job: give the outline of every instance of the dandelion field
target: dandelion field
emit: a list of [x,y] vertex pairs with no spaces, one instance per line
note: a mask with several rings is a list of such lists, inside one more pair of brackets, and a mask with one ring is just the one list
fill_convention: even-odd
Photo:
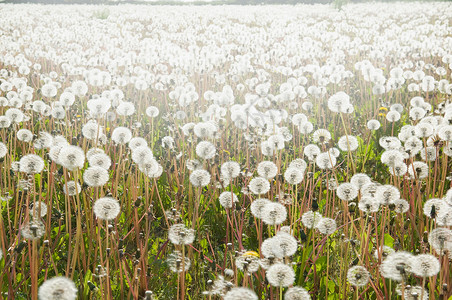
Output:
[[338,10],[326,5],[266,6],[180,6],[0,5],[0,281],[0,299],[206,299],[243,300],[272,299],[452,299],[452,167],[448,157],[452,156],[452,43],[452,3],[352,3]]

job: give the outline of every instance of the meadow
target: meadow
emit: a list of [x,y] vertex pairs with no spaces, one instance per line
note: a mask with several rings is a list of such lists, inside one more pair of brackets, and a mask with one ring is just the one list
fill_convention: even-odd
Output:
[[330,5],[230,6],[117,6],[2,4],[0,12],[0,299],[178,299],[270,300],[343,299],[452,299],[452,136],[452,23],[452,3],[352,3],[339,10]]

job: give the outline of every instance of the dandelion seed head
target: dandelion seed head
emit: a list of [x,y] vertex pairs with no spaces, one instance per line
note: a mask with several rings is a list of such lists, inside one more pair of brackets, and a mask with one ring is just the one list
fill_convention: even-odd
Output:
[[36,174],[42,172],[45,166],[44,161],[41,157],[35,154],[27,154],[22,157],[19,162],[20,166],[19,171],[24,173],[31,174]]
[[301,217],[301,221],[304,226],[310,229],[317,227],[317,226],[319,222],[322,218],[322,216],[320,213],[311,211],[306,211],[308,212],[303,213]]
[[420,277],[430,277],[434,276],[439,273],[441,266],[440,268],[440,263],[438,259],[433,255],[429,254],[420,254],[415,256],[410,260],[412,273]]
[[321,220],[317,223],[316,227],[319,231],[321,233],[326,235],[330,235],[334,233],[336,231],[337,227],[336,221],[334,219],[322,217],[324,218],[319,219]]
[[109,178],[109,176],[108,172],[105,168],[98,166],[92,166],[88,168],[87,168],[83,174],[83,179],[86,184],[91,187],[99,187],[104,185],[108,182]]
[[411,264],[410,262],[414,255],[410,253],[403,251],[398,251],[388,255],[383,261],[380,267],[380,272],[383,277],[397,281],[402,281],[411,271]]
[[263,161],[259,163],[257,167],[257,172],[259,176],[265,178],[269,180],[273,178],[277,175],[278,171],[276,164],[270,161]]
[[222,192],[219,197],[219,201],[220,205],[226,209],[231,209],[233,205],[233,203],[238,202],[238,198],[235,194],[228,191],[224,191],[226,192]]
[[294,167],[289,167],[284,173],[284,178],[287,183],[294,185],[296,185],[302,182],[304,174],[301,169]]
[[168,233],[168,237],[173,244],[178,245],[185,245],[193,243],[195,236],[195,231],[192,229],[187,228],[184,224],[176,224],[171,226]]
[[167,259],[166,261],[171,271],[175,273],[179,273],[183,272],[188,271],[191,265],[191,260],[187,257],[183,257],[181,253],[178,251],[174,251],[173,253],[169,254]]
[[266,194],[270,189],[270,185],[269,181],[265,178],[261,177],[255,177],[257,178],[253,178],[249,183],[249,188],[252,193],[256,195]]
[[293,286],[288,289],[284,295],[284,300],[309,300],[312,298],[311,297],[308,291],[301,287],[295,286]]
[[316,165],[321,169],[331,169],[336,165],[337,159],[336,161],[336,156],[331,152],[325,152],[318,154],[316,158],[315,159]]
[[120,212],[120,206],[119,201],[111,197],[104,197],[97,200],[96,200],[93,206],[93,210],[97,218],[104,220],[112,220],[116,218],[119,214]]
[[358,148],[359,144],[357,138],[353,136],[349,135],[345,135],[340,138],[338,142],[338,147],[343,151],[354,151]]
[[223,163],[221,167],[221,175],[225,178],[233,179],[239,176],[240,172],[240,165],[236,162],[232,161],[228,161],[228,162]]
[[132,134],[129,128],[125,127],[118,127],[113,130],[112,135],[111,137],[114,142],[119,145],[128,143],[131,139],[132,138]]
[[288,265],[284,264],[275,264],[269,267],[266,272],[266,276],[268,281],[272,286],[279,287],[287,287],[293,284],[295,279],[295,272],[294,272],[292,267]]
[[265,224],[272,225],[278,225],[282,223],[286,220],[287,216],[287,212],[286,208],[282,204],[275,202],[271,202],[264,206],[262,213],[262,219]]
[[78,182],[77,185],[75,181],[69,181],[65,184],[63,184],[63,189],[64,193],[70,196],[75,196],[75,195],[80,193],[81,191],[81,186]]
[[214,158],[216,153],[216,149],[214,145],[210,142],[206,141],[201,141],[196,147],[196,154],[200,157],[204,159],[210,159]]
[[37,240],[39,239],[44,235],[45,231],[44,223],[40,220],[37,218],[30,220],[23,225],[21,229],[21,233],[24,238],[28,240]]
[[190,175],[189,179],[191,184],[196,187],[202,187],[206,186],[210,183],[211,177],[210,173],[207,171],[203,169],[196,169],[198,170],[194,170]]
[[366,268],[362,266],[354,266],[350,268],[349,267],[347,274],[347,279],[349,283],[353,286],[360,287],[365,286],[369,282],[370,276],[370,275]]
[[254,291],[251,290],[247,288],[241,287],[234,287],[225,294],[223,299],[226,300],[258,300],[258,298]]
[[31,142],[33,139],[33,134],[30,130],[26,129],[21,129],[17,131],[16,135],[18,140],[24,142]]
[[39,288],[38,293],[39,299],[44,300],[75,300],[77,297],[77,289],[73,281],[66,277],[60,276],[62,277],[54,277],[45,281]]
[[397,200],[400,199],[400,192],[395,186],[389,185],[381,185],[383,186],[378,186],[375,193],[375,197],[379,202],[382,205],[388,205],[393,203]]
[[77,146],[68,145],[61,148],[59,152],[57,161],[64,167],[71,171],[73,170],[82,168],[84,164],[85,160],[85,154],[83,150],[79,147]]
[[341,183],[336,190],[337,195],[339,199],[346,201],[350,201],[355,199],[358,195],[359,190],[356,186],[351,183]]
[[262,219],[263,217],[263,211],[265,206],[271,203],[271,201],[267,199],[263,198],[261,198],[254,200],[251,204],[250,209],[253,216],[259,219]]

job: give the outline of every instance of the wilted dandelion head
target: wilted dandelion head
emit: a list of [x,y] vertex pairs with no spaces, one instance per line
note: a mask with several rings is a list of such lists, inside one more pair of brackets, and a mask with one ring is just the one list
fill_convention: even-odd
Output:
[[258,300],[258,298],[255,292],[250,289],[242,287],[234,287],[225,294],[223,299],[226,300]]
[[20,166],[20,172],[23,172],[29,174],[36,174],[41,172],[44,168],[44,160],[39,156],[35,154],[27,154],[21,158],[19,162]]
[[295,273],[292,267],[288,265],[279,263],[281,264],[275,264],[271,266],[267,269],[266,273],[266,277],[268,281],[272,286],[279,287],[287,287],[293,284],[295,279]]
[[337,195],[339,199],[346,201],[350,201],[355,199],[358,195],[359,190],[356,186],[351,183],[341,183],[336,190]]
[[219,199],[220,205],[226,209],[228,209],[232,208],[233,204],[233,203],[238,202],[238,198],[235,194],[228,191],[227,191],[220,193]]
[[179,273],[183,272],[188,271],[191,265],[191,260],[187,257],[183,257],[181,253],[178,251],[174,251],[173,253],[169,254],[167,259],[166,261],[171,271],[175,273]]
[[97,218],[104,220],[111,220],[117,217],[120,212],[120,206],[119,201],[115,199],[110,197],[104,197],[97,200],[96,200],[93,206],[93,210]]
[[21,229],[21,233],[24,238],[28,240],[37,240],[41,238],[44,235],[45,231],[44,225],[42,221],[37,218],[35,218],[30,220],[23,225]]
[[325,218],[323,217],[317,224],[316,228],[318,229],[320,233],[327,235],[331,235],[332,234],[336,231],[337,227],[336,221],[333,219],[329,218]]
[[397,281],[401,281],[405,279],[410,272],[411,274],[411,264],[410,262],[414,255],[410,253],[403,251],[398,251],[388,255],[383,261],[380,267],[380,272],[383,277]]
[[312,298],[311,297],[308,291],[301,287],[295,286],[293,286],[288,289],[284,295],[284,300],[309,300]]
[[189,179],[191,184],[196,187],[202,187],[206,186],[210,183],[211,177],[210,173],[207,171],[203,169],[196,169],[198,170],[194,170],[190,175]]
[[354,266],[350,268],[349,269],[347,273],[347,279],[349,283],[353,286],[360,287],[364,286],[368,283],[370,276],[370,275],[366,268],[362,266]]
[[306,211],[308,212],[303,213],[301,217],[301,221],[304,226],[311,229],[317,226],[317,225],[322,218],[322,216],[320,213],[311,211]]
[[269,181],[265,178],[261,177],[255,177],[257,178],[253,178],[249,183],[249,188],[252,193],[258,195],[267,193],[270,189],[270,185]]
[[171,226],[168,233],[168,237],[173,244],[178,245],[185,245],[193,243],[195,236],[195,231],[192,229],[187,228],[184,224],[176,224]]
[[284,205],[281,204],[276,202],[271,202],[264,206],[262,213],[262,218],[263,222],[269,225],[278,225],[282,223],[286,220],[287,216],[287,211]]
[[107,170],[102,167],[98,166],[92,166],[88,168],[87,168],[84,173],[83,175],[83,179],[86,184],[91,187],[99,187],[104,185],[108,182],[109,178],[109,175]]
[[39,288],[38,293],[39,299],[46,300],[72,300],[77,298],[77,289],[73,281],[66,277],[60,276],[62,277],[54,277],[45,281]]
[[420,277],[430,277],[434,276],[439,273],[441,266],[440,268],[440,263],[438,259],[433,255],[429,254],[420,254],[411,258],[411,272],[416,275]]
[[173,137],[169,136],[166,136],[162,138],[162,147],[168,149],[174,149],[175,145],[175,142]]

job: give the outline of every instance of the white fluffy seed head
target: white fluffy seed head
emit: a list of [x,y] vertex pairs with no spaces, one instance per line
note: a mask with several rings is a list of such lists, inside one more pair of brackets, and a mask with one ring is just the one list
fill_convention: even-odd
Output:
[[44,300],[75,300],[77,297],[77,289],[74,283],[70,278],[62,277],[54,277],[45,281],[39,288],[38,293],[39,299]]
[[115,199],[110,197],[104,197],[97,200],[96,200],[93,206],[93,210],[97,218],[104,220],[111,220],[117,217],[120,212],[120,206],[119,201]]

